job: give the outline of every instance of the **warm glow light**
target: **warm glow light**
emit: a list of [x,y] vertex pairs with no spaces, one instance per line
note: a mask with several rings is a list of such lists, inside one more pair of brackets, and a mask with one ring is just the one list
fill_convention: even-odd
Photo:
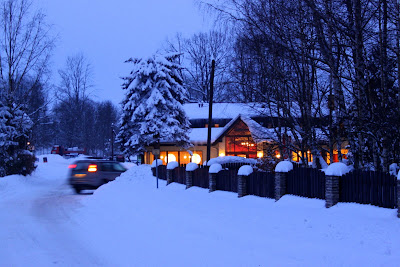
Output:
[[192,158],[192,162],[197,163],[195,164],[200,164],[201,160],[201,159],[200,155],[195,153],[196,154],[193,154]]
[[261,151],[257,152],[257,156],[258,158],[262,158],[263,157],[263,153],[264,152]]
[[30,145],[30,142],[27,142],[27,145]]
[[173,154],[168,154],[168,162],[176,161],[176,156]]
[[161,159],[165,158],[163,157],[165,156],[160,156]]
[[219,153],[220,158],[221,157],[224,157],[226,155],[224,154],[226,153],[223,152]]
[[93,164],[90,164],[88,167],[88,172],[96,172],[97,170],[97,165]]
[[282,156],[278,153],[276,156],[277,159],[278,157],[278,159]]
[[185,159],[188,157],[185,155],[184,158]]

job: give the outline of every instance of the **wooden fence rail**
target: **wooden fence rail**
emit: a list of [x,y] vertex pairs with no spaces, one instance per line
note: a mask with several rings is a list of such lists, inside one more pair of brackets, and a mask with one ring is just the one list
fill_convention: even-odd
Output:
[[340,194],[339,199],[340,202],[353,202],[363,204],[369,204],[386,208],[397,208],[397,202],[396,177],[387,173],[375,171],[374,172],[370,171],[355,170],[341,177],[339,181]]
[[296,168],[288,173],[287,182],[287,193],[290,194],[311,198],[325,199],[325,173],[317,169],[309,168]]
[[274,180],[275,174],[271,172],[254,172],[247,177],[246,190],[247,194],[252,195],[263,197],[274,198],[275,182]]

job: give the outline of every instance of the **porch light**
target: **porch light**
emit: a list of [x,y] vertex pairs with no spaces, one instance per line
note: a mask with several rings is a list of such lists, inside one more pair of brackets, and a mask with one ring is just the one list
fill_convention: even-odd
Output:
[[257,156],[258,158],[262,158],[263,157],[263,153],[264,152],[261,151],[257,152]]
[[224,157],[226,155],[224,154],[226,153],[223,152],[219,153],[220,158],[221,157]]
[[168,154],[168,162],[176,161],[176,156],[173,154]]
[[196,154],[193,154],[192,158],[192,162],[197,163],[195,164],[200,164],[201,160],[201,159],[200,155],[195,153]]

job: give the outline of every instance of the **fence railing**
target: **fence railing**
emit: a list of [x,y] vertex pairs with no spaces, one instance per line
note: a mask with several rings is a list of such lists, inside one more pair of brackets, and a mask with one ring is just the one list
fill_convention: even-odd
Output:
[[355,170],[341,177],[339,181],[340,189],[339,202],[353,202],[363,204],[369,204],[386,208],[397,208],[397,202],[396,177],[387,173],[376,171],[369,171]]
[[304,197],[313,198],[325,199],[325,173],[317,169],[309,168],[295,168],[288,173],[287,182],[287,194],[291,194]]
[[246,188],[247,194],[252,195],[263,197],[272,198],[274,198],[274,192],[275,184],[274,177],[275,179],[275,174],[271,172],[254,172],[248,176],[247,179]]
[[192,179],[193,186],[195,186],[203,188],[209,188],[209,166],[206,166],[200,165],[199,168],[194,171],[193,172],[193,181]]
[[[363,204],[369,204],[386,208],[394,208],[398,207],[397,180],[395,176],[383,172],[355,170],[339,178],[339,202],[351,202]],[[287,173],[284,182],[285,192],[282,194],[290,194],[310,198],[327,199],[326,193],[327,179],[324,172],[311,168],[297,168],[297,167]],[[246,177],[245,194],[278,199],[282,196],[276,197],[277,182],[276,174],[271,172],[265,172],[255,171]],[[217,173],[215,177],[215,189],[219,190],[233,192],[238,192],[239,188],[238,163],[234,165],[225,165],[223,170]],[[210,182],[209,166],[202,166],[191,172],[192,186],[211,189]],[[187,184],[185,166],[180,166],[171,171],[172,175],[172,182],[183,184]],[[167,170],[165,165],[158,166],[158,174],[160,179],[167,180]],[[155,168],[152,168],[153,175],[156,176]]]

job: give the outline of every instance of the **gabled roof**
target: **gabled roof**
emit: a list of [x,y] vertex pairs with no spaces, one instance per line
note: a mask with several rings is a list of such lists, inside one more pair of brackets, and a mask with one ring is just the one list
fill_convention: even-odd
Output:
[[226,125],[218,136],[216,136],[214,144],[219,141],[221,141],[224,136],[232,129],[234,125],[240,121],[241,121],[247,125],[254,141],[257,143],[264,141],[272,141],[275,134],[273,129],[269,129],[262,126],[258,123],[250,118],[250,117],[240,114],[235,118],[233,119]]

